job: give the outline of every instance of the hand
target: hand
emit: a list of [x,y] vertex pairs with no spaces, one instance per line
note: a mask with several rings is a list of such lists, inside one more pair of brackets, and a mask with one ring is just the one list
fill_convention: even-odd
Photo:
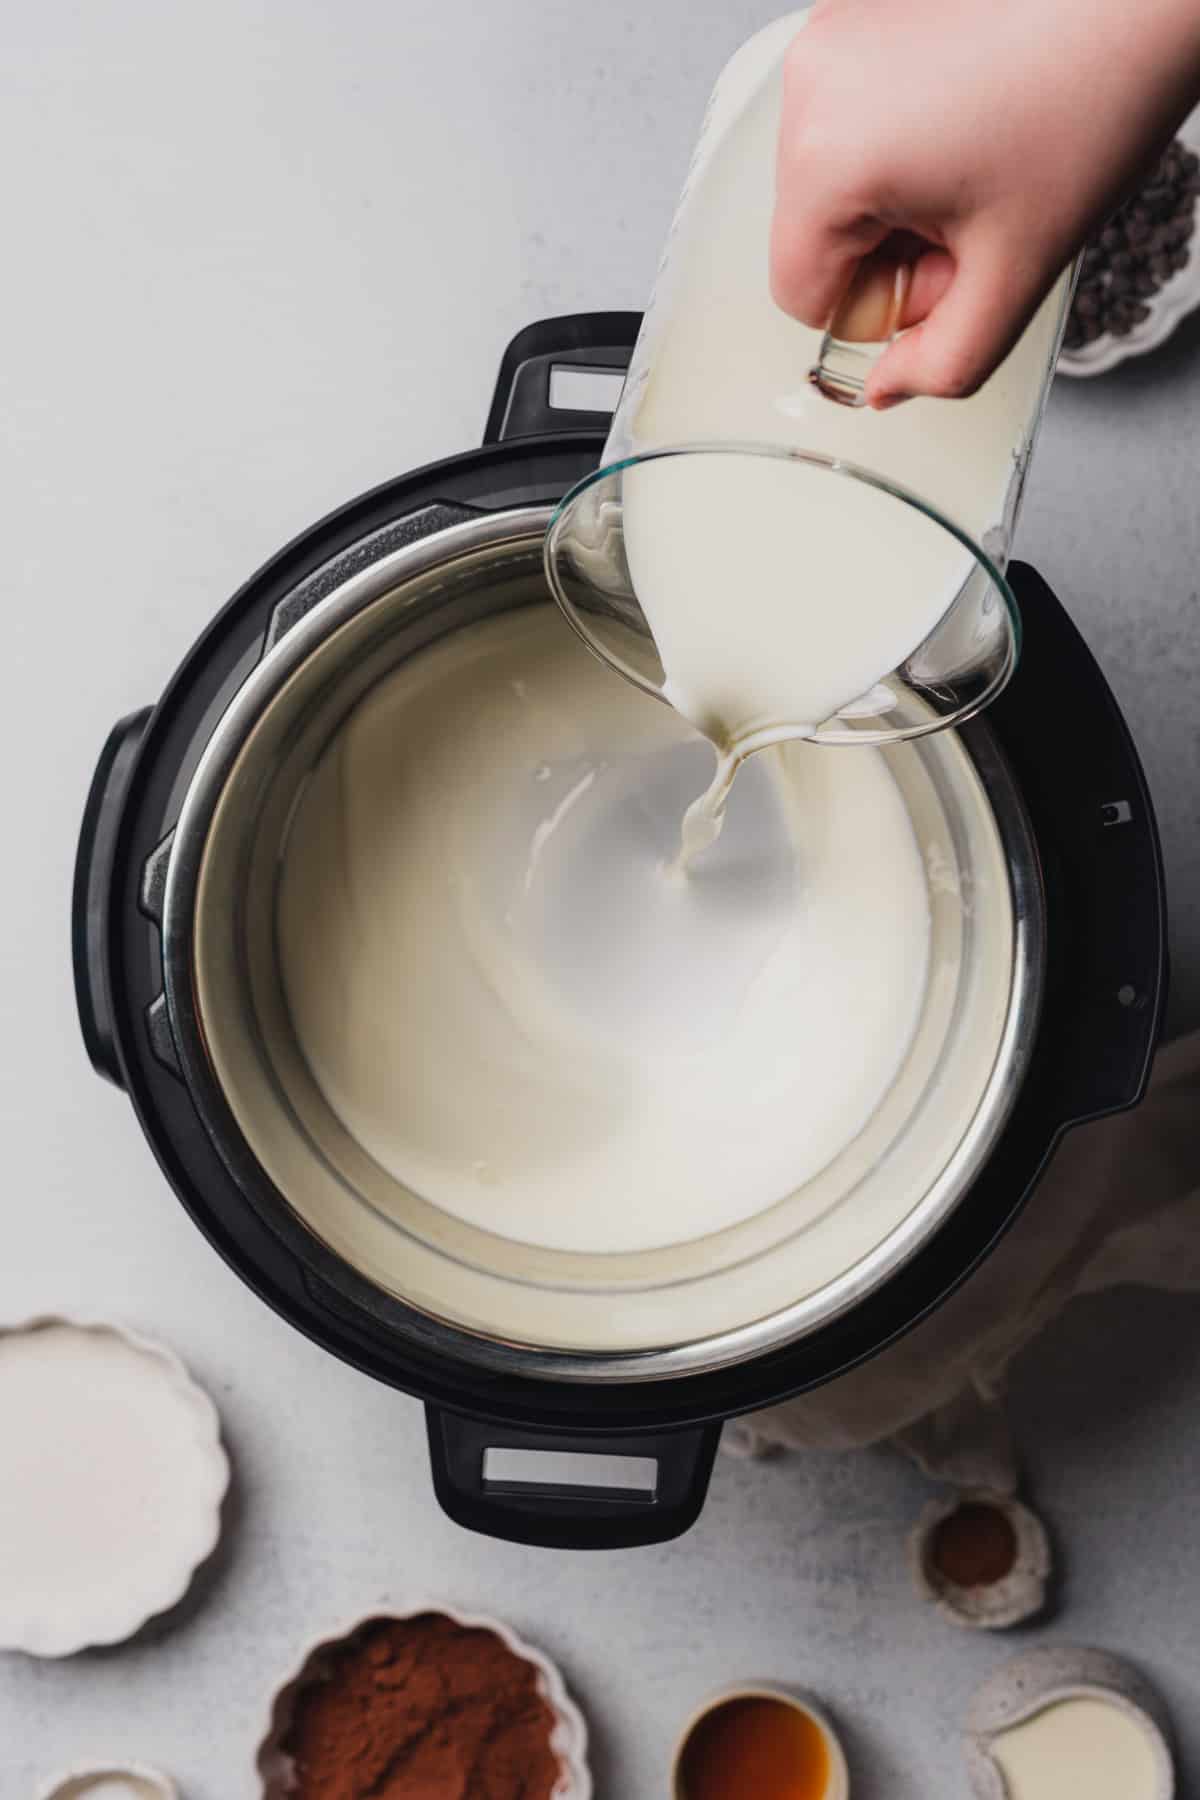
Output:
[[[1200,94],[1200,0],[818,0],[786,58],[771,262],[772,293],[782,309],[819,330],[829,324],[865,256],[893,240],[916,262],[902,324],[910,328],[882,356],[868,383],[866,401],[879,409],[915,395],[964,396],[974,392],[1002,360],[1067,262],[1165,144]],[[842,335],[870,335],[841,321]]]

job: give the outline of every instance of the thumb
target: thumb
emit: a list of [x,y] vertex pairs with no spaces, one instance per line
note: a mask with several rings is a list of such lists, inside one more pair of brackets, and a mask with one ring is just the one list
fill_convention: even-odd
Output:
[[867,381],[867,404],[881,410],[918,395],[960,399],[976,392],[1013,347],[1054,277],[1033,265],[1017,266],[1001,245],[990,243],[964,247],[956,255],[953,273],[942,294],[922,321],[899,337],[881,357]]

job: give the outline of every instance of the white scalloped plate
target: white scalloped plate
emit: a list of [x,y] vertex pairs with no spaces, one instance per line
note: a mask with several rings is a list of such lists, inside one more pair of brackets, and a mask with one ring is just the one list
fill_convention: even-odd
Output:
[[272,1701],[269,1728],[257,1752],[256,1765],[261,1781],[262,1800],[285,1800],[294,1790],[294,1775],[291,1761],[282,1748],[291,1725],[296,1696],[303,1687],[321,1678],[322,1663],[342,1650],[347,1640],[375,1621],[404,1621],[432,1613],[441,1615],[462,1628],[489,1630],[516,1656],[532,1665],[539,1674],[538,1690],[557,1719],[550,1743],[561,1763],[563,1773],[551,1800],[592,1800],[593,1786],[586,1759],[588,1736],[585,1720],[568,1692],[559,1670],[545,1655],[519,1638],[506,1624],[490,1616],[469,1614],[439,1601],[428,1601],[397,1611],[379,1609],[312,1643],[294,1673],[277,1689]]
[[[1148,353],[1159,347],[1169,338],[1183,318],[1200,305],[1200,241],[1193,237],[1189,262],[1148,300],[1150,316],[1123,338],[1106,334],[1078,350],[1061,350],[1056,370],[1065,377],[1086,378],[1106,373],[1126,359]],[[1176,134],[1192,150],[1200,152],[1200,108],[1196,108]]]
[[6,1478],[0,1485],[0,1647],[42,1657],[63,1657],[88,1647],[121,1642],[183,1597],[197,1568],[215,1549],[229,1473],[215,1407],[174,1354],[162,1346],[109,1323],[46,1315],[0,1329],[0,1439],[4,1447]]
[[62,1775],[39,1791],[38,1800],[110,1800],[119,1794],[122,1800],[179,1800],[178,1790],[173,1782],[159,1771],[145,1765],[109,1763],[77,1768]]

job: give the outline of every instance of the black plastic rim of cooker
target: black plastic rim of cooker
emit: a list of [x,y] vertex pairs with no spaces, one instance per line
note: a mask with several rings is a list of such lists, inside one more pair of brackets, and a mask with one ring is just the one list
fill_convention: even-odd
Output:
[[[346,1267],[297,1222],[280,1196],[280,1218],[269,1221],[246,1202],[209,1137],[172,1062],[152,893],[155,862],[214,718],[262,653],[269,622],[300,581],[385,527],[390,547],[478,511],[551,504],[599,462],[610,414],[560,411],[550,403],[551,372],[560,367],[623,373],[641,315],[604,312],[543,321],[517,335],[504,356],[482,448],[395,478],[329,515],[286,546],[236,593],[192,647],[158,704],[123,718],[106,742],[87,801],[76,867],[71,930],[76,990],[85,1045],[95,1068],[126,1091],[167,1180],[208,1240],[261,1299],[316,1343],[366,1373],[425,1401],[435,1493],[460,1525],[514,1541],[575,1548],[610,1548],[665,1540],[690,1527],[702,1508],[722,1420],[791,1398],[858,1365],[919,1322],[965,1280],[1018,1215],[1064,1130],[1135,1104],[1145,1091],[1167,990],[1165,896],[1158,832],[1141,764],[1112,692],[1079,634],[1038,573],[1019,563],[1009,570],[1025,622],[1021,666],[987,717],[1027,808],[1045,885],[1048,966],[1043,1007],[1028,1073],[1007,1125],[987,1165],[934,1239],[874,1296],[804,1340],[730,1368],[642,1382],[589,1383],[493,1375],[411,1341],[388,1320],[389,1298]],[[651,1458],[656,1472],[623,1490],[577,1478],[490,1483],[483,1458],[489,1448]]]

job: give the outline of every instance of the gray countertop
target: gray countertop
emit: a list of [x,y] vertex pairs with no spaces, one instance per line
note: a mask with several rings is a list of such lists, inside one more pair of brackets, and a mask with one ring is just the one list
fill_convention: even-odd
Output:
[[[310,1638],[366,1609],[433,1593],[503,1615],[559,1659],[592,1720],[603,1800],[655,1800],[676,1726],[707,1688],[755,1674],[811,1686],[846,1723],[861,1800],[948,1800],[964,1788],[955,1735],[968,1694],[1005,1646],[955,1633],[913,1600],[902,1545],[925,1484],[887,1453],[720,1464],[702,1524],[679,1544],[597,1560],[500,1546],[456,1532],[434,1508],[417,1405],[342,1368],[275,1319],[216,1260],[167,1191],[124,1101],[89,1075],[75,1025],[65,924],[75,833],[94,758],[113,719],[154,696],[216,606],[277,546],[330,507],[397,471],[477,442],[502,345],[532,317],[643,302],[712,73],[737,42],[777,9],[747,0],[582,3],[328,0],[116,0],[108,8],[14,0],[3,19],[0,144],[6,171],[0,515],[5,523],[5,697],[0,796],[10,846],[0,939],[6,1219],[0,1318],[73,1310],[121,1318],[175,1345],[221,1406],[237,1473],[224,1548],[181,1611],[129,1648],[52,1665],[0,1658],[0,1800],[31,1795],[36,1779],[85,1756],[124,1755],[163,1763],[194,1800],[251,1800],[252,1754],[270,1691]],[[1057,386],[1029,491],[1020,544],[1072,609],[1112,680],[1142,748],[1160,811],[1172,897],[1176,1029],[1200,1022],[1200,890],[1196,444],[1200,330],[1186,328],[1164,354],[1098,383]],[[1101,1642],[1136,1655],[1163,1686],[1200,1766],[1200,1692],[1194,1620],[1200,1352],[1194,1305],[1118,1295],[1070,1316],[1018,1372],[1016,1412],[1042,1502],[1066,1551],[1067,1579],[1049,1635]]]

